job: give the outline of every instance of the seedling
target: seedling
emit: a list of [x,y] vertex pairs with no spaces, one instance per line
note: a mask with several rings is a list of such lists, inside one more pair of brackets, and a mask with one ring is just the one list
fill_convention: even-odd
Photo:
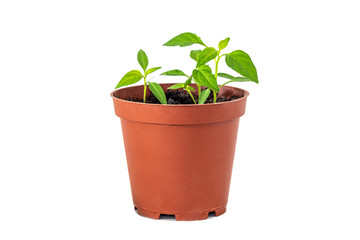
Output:
[[[243,82],[250,81],[258,83],[258,78],[256,69],[249,55],[243,51],[239,50],[224,54],[221,54],[221,51],[226,48],[229,42],[230,38],[226,38],[218,43],[218,50],[213,47],[208,47],[196,34],[187,32],[176,36],[164,44],[164,46],[177,46],[184,47],[196,44],[202,45],[205,48],[201,50],[192,50],[189,56],[197,62],[196,67],[192,72],[190,77],[180,70],[171,70],[161,74],[163,75],[178,76],[186,76],[190,78],[190,83],[193,79],[198,87],[198,92],[199,98],[198,103],[200,104],[203,97],[205,97],[201,91],[201,86],[204,86],[213,91],[214,99],[214,103],[216,103],[216,93],[220,91],[220,88],[229,83],[234,82]],[[219,61],[225,55],[225,61],[228,67],[229,67],[241,75],[242,76],[235,77],[226,73],[219,73],[218,70]],[[215,60],[215,71],[213,75],[211,68],[207,64],[210,60]],[[219,86],[218,83],[218,77],[229,79],[230,80]],[[209,94],[206,95],[205,101],[206,99]]]
[[133,84],[138,82],[142,79],[144,79],[144,86],[143,101],[145,104],[146,100],[146,92],[147,86],[148,84],[151,91],[159,101],[163,104],[167,104],[166,98],[165,94],[160,85],[154,82],[147,82],[146,78],[150,74],[161,68],[162,67],[156,67],[148,69],[147,70],[148,64],[148,58],[146,54],[141,48],[138,52],[137,57],[138,61],[140,65],[143,70],[143,74],[138,70],[134,70],[130,71],[124,75],[115,88],[116,89],[125,86]]
[[[238,50],[229,53],[221,54],[221,51],[227,47],[230,39],[229,37],[223,40],[218,43],[218,50],[213,47],[208,47],[196,34],[187,32],[176,36],[164,44],[164,46],[178,46],[183,47],[198,44],[206,48],[198,50],[191,50],[190,57],[196,61],[196,65],[189,76],[182,71],[178,69],[167,71],[161,74],[169,76],[184,76],[188,79],[183,83],[178,83],[168,88],[171,89],[177,89],[181,88],[187,92],[195,104],[202,104],[207,100],[211,90],[213,91],[214,103],[216,103],[217,94],[224,85],[233,82],[243,82],[250,81],[258,83],[258,78],[256,69],[250,57],[244,51]],[[146,94],[147,86],[158,100],[163,104],[167,104],[166,96],[160,85],[154,82],[147,82],[147,76],[160,68],[158,67],[147,69],[148,65],[148,59],[146,54],[143,50],[139,50],[137,57],[139,63],[144,72],[142,73],[138,70],[133,70],[125,74],[116,86],[118,88],[136,83],[144,78],[144,87],[143,102],[146,103]],[[225,61],[228,67],[241,75],[236,77],[226,73],[218,72],[220,59],[225,55]],[[196,90],[189,84],[193,81],[197,84],[198,96],[197,102],[192,93]],[[213,72],[210,66],[206,65],[212,60],[215,60],[215,71]],[[228,81],[219,86],[218,82],[218,77],[226,78]],[[202,86],[208,88],[202,91]]]
[[175,70],[171,70],[163,73],[160,75],[177,76],[186,76],[187,78],[186,82],[184,83],[179,83],[172,86],[167,89],[177,89],[181,88],[188,92],[194,103],[195,104],[203,104],[206,100],[208,97],[210,93],[210,89],[206,89],[205,91],[201,91],[201,85],[197,83],[198,88],[198,92],[199,98],[198,96],[198,101],[197,103],[191,92],[196,90],[191,86],[189,85],[192,81],[192,75],[190,76],[186,75],[183,71],[176,69]]
[[195,91],[195,90],[192,86],[188,85],[191,83],[191,77],[188,77],[188,78],[185,83],[179,83],[172,86],[167,89],[177,89],[181,88],[185,90],[189,94],[192,99],[195,105],[197,103],[192,94],[191,91]]

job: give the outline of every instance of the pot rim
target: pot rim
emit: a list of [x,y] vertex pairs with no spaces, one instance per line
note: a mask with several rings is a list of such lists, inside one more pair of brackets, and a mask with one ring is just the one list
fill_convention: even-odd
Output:
[[[248,91],[241,88],[230,86],[225,86],[223,87],[239,89],[244,92],[244,96],[234,100],[216,103],[196,104],[163,104],[147,103],[130,101],[119,98],[114,95],[115,92],[120,91],[124,89],[132,88],[142,86],[144,85],[137,85],[133,86],[121,88],[120,88],[113,90],[110,94],[110,96],[118,101],[124,102],[132,104],[143,105],[167,107],[199,107],[219,105],[227,104],[236,102],[241,101],[249,96],[249,92]],[[160,85],[177,84],[175,83],[160,83]],[[196,85],[194,84],[189,84],[192,85]]]

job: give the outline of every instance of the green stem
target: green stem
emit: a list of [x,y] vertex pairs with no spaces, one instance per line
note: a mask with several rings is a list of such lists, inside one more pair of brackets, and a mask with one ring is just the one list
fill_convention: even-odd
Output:
[[194,102],[194,104],[197,104],[196,101],[193,96],[190,90],[185,90],[187,91]]
[[197,84],[198,88],[198,97],[200,97],[201,91],[201,85],[199,84]]
[[219,89],[220,89],[227,84],[233,81],[231,81],[231,80],[227,82],[226,82],[219,87]]
[[221,85],[219,88],[221,88],[227,84],[233,81],[234,80],[229,80],[231,81],[228,81]]
[[214,98],[214,103],[216,103],[216,92],[217,91],[213,90],[212,89]]
[[[215,76],[216,82],[217,84],[218,71],[218,67],[219,61],[221,57],[220,54],[220,49],[217,54],[217,59],[215,59]],[[216,92],[217,91],[213,90],[214,103],[216,103]]]
[[218,53],[218,57],[215,61],[215,77],[217,81],[218,73],[218,66],[220,58]]
[[146,74],[144,77],[144,90],[143,103],[147,102],[146,101],[146,91],[147,87],[146,80]]

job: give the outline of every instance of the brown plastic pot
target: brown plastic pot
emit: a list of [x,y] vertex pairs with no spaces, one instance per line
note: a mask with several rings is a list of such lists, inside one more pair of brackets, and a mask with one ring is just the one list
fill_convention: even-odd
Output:
[[[120,117],[122,128],[133,200],[135,208],[138,214],[159,220],[160,214],[175,215],[176,220],[195,220],[206,219],[211,211],[217,216],[225,213],[228,198],[239,120],[245,111],[246,100],[249,93],[242,89],[226,86],[221,88],[220,95],[237,95],[242,97],[236,100],[222,103],[197,105],[172,105],[148,104],[126,101],[126,97],[142,98],[143,86],[134,86],[113,91],[111,95],[113,99],[116,115]],[[161,84],[164,91],[173,84]]]

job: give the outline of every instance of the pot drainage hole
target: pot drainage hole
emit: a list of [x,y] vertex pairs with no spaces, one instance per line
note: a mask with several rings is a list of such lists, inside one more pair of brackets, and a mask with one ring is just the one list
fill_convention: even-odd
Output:
[[210,212],[208,213],[208,217],[212,218],[216,216],[215,211]]
[[174,220],[175,220],[175,215],[173,214],[160,214],[160,215],[159,219]]

